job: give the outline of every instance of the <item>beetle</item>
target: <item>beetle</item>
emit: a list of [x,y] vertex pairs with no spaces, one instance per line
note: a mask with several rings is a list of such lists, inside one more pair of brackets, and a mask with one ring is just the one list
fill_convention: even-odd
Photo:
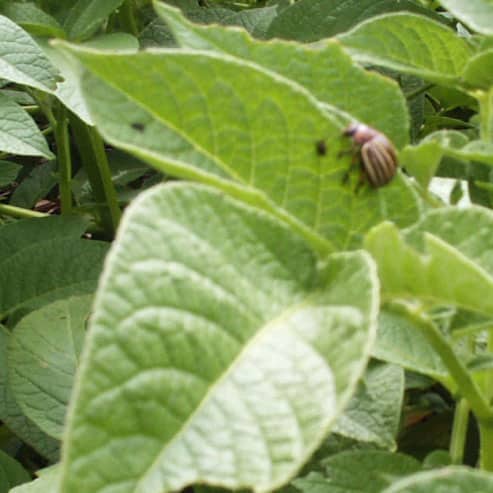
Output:
[[358,147],[361,160],[361,165],[364,175],[371,186],[375,188],[381,187],[390,182],[397,172],[398,165],[396,149],[390,140],[382,133],[362,123],[356,122],[348,126],[343,133],[344,135],[352,138],[353,142]]

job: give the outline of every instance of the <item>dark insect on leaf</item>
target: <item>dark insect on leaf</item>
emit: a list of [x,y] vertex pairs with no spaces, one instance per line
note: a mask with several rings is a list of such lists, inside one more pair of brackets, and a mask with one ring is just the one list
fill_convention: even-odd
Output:
[[145,127],[145,125],[141,123],[137,122],[135,122],[131,124],[132,128],[136,130],[141,132],[144,131]]
[[316,142],[316,151],[319,156],[325,156],[327,153],[327,146],[325,141],[324,140],[320,140]]

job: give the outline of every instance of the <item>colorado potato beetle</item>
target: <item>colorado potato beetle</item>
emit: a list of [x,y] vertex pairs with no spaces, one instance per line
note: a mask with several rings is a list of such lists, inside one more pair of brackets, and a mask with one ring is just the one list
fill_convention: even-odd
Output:
[[359,148],[359,152],[361,160],[361,166],[365,177],[371,186],[377,188],[385,185],[390,182],[395,175],[397,171],[398,166],[396,149],[389,139],[382,133],[361,123],[353,123],[344,131],[344,135],[351,137],[353,141]]

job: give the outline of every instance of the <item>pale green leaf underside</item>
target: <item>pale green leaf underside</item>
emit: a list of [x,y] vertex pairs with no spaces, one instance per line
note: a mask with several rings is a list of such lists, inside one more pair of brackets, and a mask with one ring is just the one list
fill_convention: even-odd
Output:
[[362,62],[379,65],[411,74],[442,84],[453,84],[458,82],[463,69],[469,59],[473,54],[473,49],[464,38],[458,37],[455,32],[439,23],[422,16],[404,13],[382,15],[361,23],[349,32],[339,36],[338,38],[351,55]]
[[46,141],[35,122],[28,113],[8,97],[0,93],[0,113],[2,116],[0,120],[0,151],[13,154],[28,156],[39,156],[47,158],[53,158],[53,155],[49,149]]
[[[403,177],[399,176],[389,185],[377,191],[365,188],[355,195],[356,175],[351,183],[342,183],[350,162],[350,156],[339,157],[339,151],[350,146],[350,142],[342,137],[342,128],[304,88],[257,65],[211,51],[167,50],[122,55],[71,48],[89,71],[83,82],[84,91],[93,120],[107,140],[149,162],[167,173],[208,183],[238,195],[244,192],[231,191],[231,179],[250,189],[260,191],[272,204],[300,222],[305,228],[329,241],[332,249],[345,249],[359,247],[363,232],[386,217],[403,226],[413,223],[419,215],[418,201]],[[316,147],[319,140],[326,140],[327,152],[323,157],[317,154]],[[255,200],[257,206],[262,206],[261,200]]]
[[493,35],[493,2],[490,0],[440,0],[440,3],[456,17],[474,30],[487,35]]
[[6,17],[0,15],[0,77],[10,81],[40,89],[48,92],[55,89],[57,75],[56,71],[30,36],[22,29]]
[[30,313],[17,324],[11,336],[8,355],[9,379],[16,400],[25,414],[30,419],[49,435],[60,439],[62,434],[67,405],[73,385],[73,380],[82,346],[92,295],[87,295],[57,301]]
[[449,492],[460,493],[488,493],[493,491],[493,474],[465,467],[448,467],[440,469],[418,473],[398,481],[389,487],[382,491],[382,493],[445,493]]
[[491,316],[493,312],[493,238],[491,234],[493,226],[493,215],[490,210],[479,207],[472,207],[467,209],[443,208],[428,213],[422,220],[402,234],[395,226],[389,223],[383,223],[370,231],[365,240],[365,245],[377,261],[383,292],[386,297],[417,297],[432,303],[448,303]]
[[375,275],[370,257],[361,252],[331,255],[324,266],[317,266],[316,258],[304,242],[274,218],[206,187],[185,184],[158,187],[140,196],[126,212],[119,235],[107,261],[96,303],[68,430],[63,493],[102,492],[117,488],[120,493],[161,493],[177,490],[196,481],[237,489],[271,490],[291,478],[322,440],[331,425],[347,403],[366,364],[373,337],[378,298]]
[[[357,66],[335,40],[316,47],[274,40],[267,43],[253,39],[243,30],[227,28],[220,26],[206,26],[194,25],[183,16],[180,11],[162,3],[156,3],[156,10],[170,26],[177,41],[183,48],[214,50],[227,53],[236,57],[251,61],[276,72],[304,86],[319,100],[334,106],[350,114],[353,119],[363,122],[385,133],[399,149],[409,141],[409,119],[406,102],[397,84],[393,81],[375,73],[366,71]],[[371,104],[369,104],[369,94],[371,94]],[[380,111],[375,111],[376,106]]]

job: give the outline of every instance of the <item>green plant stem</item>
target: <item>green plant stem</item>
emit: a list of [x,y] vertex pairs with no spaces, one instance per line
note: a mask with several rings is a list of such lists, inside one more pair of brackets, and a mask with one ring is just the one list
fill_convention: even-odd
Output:
[[450,455],[452,464],[462,464],[463,462],[464,451],[466,439],[469,417],[470,408],[468,402],[464,399],[460,399],[456,406],[454,417],[450,446]]
[[[493,372],[491,369],[486,377],[485,384],[485,390],[486,398],[491,406],[493,399]],[[493,328],[490,327],[490,331],[489,329],[488,334],[487,350],[489,353],[493,353]]]
[[67,215],[72,213],[72,192],[71,188],[72,174],[72,166],[68,128],[68,120],[66,108],[60,104],[56,113],[56,123],[54,128],[54,132],[57,149],[57,159],[61,208],[62,215]]
[[480,465],[481,469],[492,472],[493,470],[493,424],[490,422],[482,422],[480,419],[478,422],[480,434]]
[[[493,471],[493,425],[491,422],[487,421],[478,420],[478,424],[480,433],[480,465],[482,469],[489,471]],[[490,370],[486,376],[484,382],[484,391],[487,401],[491,405],[493,398],[493,372]],[[487,349],[491,354],[493,351],[493,330],[489,330],[488,337]]]
[[467,402],[479,421],[493,425],[493,411],[476,383],[467,369],[460,360],[449,343],[431,319],[418,308],[409,305],[404,303],[391,303],[392,309],[411,319],[416,327],[420,330],[440,357],[458,388],[459,393]]
[[125,0],[121,7],[119,11],[119,18],[121,26],[125,31],[130,33],[135,36],[138,36],[139,32],[138,26],[135,18],[134,11],[134,0]]
[[[489,142],[493,142],[493,88],[488,91],[482,92],[477,95],[480,110],[479,114],[480,118],[480,137],[482,141]],[[480,434],[480,468],[488,471],[493,471],[493,425],[490,420],[484,420],[478,417],[478,423]],[[491,405],[493,394],[493,372],[491,369],[486,378],[485,390],[487,402]],[[493,334],[490,330],[488,337],[488,349],[491,353],[493,349]]]
[[479,103],[480,110],[479,114],[480,118],[480,137],[482,141],[489,142],[493,142],[493,89],[488,90],[490,91],[481,92],[475,95]]
[[103,142],[96,129],[87,125],[75,115],[71,114],[70,119],[81,160],[86,171],[94,196],[95,200],[98,205],[102,224],[106,236],[109,240],[114,237],[121,215],[116,192],[113,184],[110,170]]
[[49,214],[22,208],[5,204],[0,204],[0,215],[5,215],[10,217],[23,218],[35,218],[48,217]]

